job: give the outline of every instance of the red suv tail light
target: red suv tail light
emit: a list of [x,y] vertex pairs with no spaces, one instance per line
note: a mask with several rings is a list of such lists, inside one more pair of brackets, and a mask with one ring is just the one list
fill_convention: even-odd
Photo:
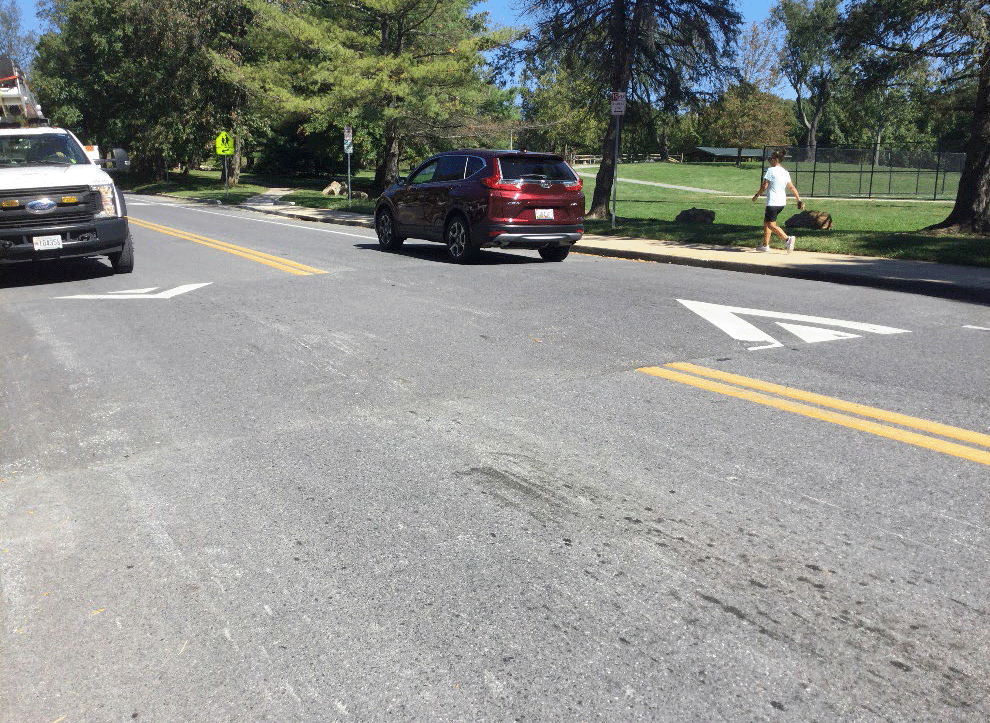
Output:
[[577,180],[573,181],[564,182],[563,185],[570,190],[574,190],[578,191],[582,189],[583,185],[583,179],[579,178]]
[[506,181],[501,178],[500,169],[497,163],[495,165],[495,171],[492,176],[481,179],[482,184],[492,189],[517,191],[521,189],[522,185],[522,181]]

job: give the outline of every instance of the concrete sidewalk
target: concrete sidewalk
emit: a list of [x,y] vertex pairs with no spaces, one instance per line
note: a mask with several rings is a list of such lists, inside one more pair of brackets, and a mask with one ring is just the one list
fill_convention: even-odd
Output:
[[[653,240],[586,235],[571,249],[576,253],[714,268],[735,271],[874,287],[980,303],[990,304],[990,268],[959,266],[923,262],[805,252],[800,250],[800,235],[795,253],[786,254],[781,250],[763,253],[751,249],[711,244],[684,244]],[[369,215],[335,210],[308,209],[280,203],[267,197],[262,203],[248,201],[241,205],[255,211],[302,220],[374,228],[373,220]]]

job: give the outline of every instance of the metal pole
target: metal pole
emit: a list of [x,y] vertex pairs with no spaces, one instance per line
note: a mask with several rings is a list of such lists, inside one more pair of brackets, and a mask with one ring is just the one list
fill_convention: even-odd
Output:
[[348,205],[351,201],[351,153],[347,153],[347,173],[348,181],[347,179],[348,197]]
[[878,149],[878,145],[874,143],[874,147],[872,152],[871,167],[869,188],[868,193],[868,197],[872,199],[872,194],[874,175],[876,167],[877,157],[879,152]]
[[616,227],[617,186],[618,167],[619,161],[619,135],[622,115],[615,115],[616,122],[614,152],[614,167],[613,180],[612,227],[613,231]]
[[815,184],[817,169],[817,158],[818,154],[816,144],[813,160],[812,173],[811,192],[810,194],[813,198],[815,194],[814,190],[815,188]]
[[938,145],[936,150],[937,152],[937,160],[936,164],[934,184],[933,193],[933,200],[937,200],[939,191],[938,186],[938,179],[941,163],[942,148]]
[[228,162],[229,156],[225,155],[224,158],[224,169],[225,191],[225,202],[228,198],[229,178],[229,166]]

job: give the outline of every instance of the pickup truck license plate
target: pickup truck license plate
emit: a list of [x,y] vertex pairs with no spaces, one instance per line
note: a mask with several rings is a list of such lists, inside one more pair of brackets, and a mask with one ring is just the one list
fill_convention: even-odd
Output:
[[553,209],[535,209],[535,220],[552,220],[554,217],[553,213]]
[[62,236],[58,235],[48,235],[46,236],[37,236],[33,237],[33,245],[35,250],[61,249],[63,246]]

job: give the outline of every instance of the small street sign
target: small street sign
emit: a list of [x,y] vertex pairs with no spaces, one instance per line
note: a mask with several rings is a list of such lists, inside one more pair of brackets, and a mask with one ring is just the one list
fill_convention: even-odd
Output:
[[344,150],[346,154],[353,154],[353,135],[351,126],[344,126]]
[[217,155],[225,156],[234,155],[234,138],[224,130],[217,137],[215,143]]
[[626,92],[613,91],[611,94],[611,114],[620,116],[625,114],[626,100]]

